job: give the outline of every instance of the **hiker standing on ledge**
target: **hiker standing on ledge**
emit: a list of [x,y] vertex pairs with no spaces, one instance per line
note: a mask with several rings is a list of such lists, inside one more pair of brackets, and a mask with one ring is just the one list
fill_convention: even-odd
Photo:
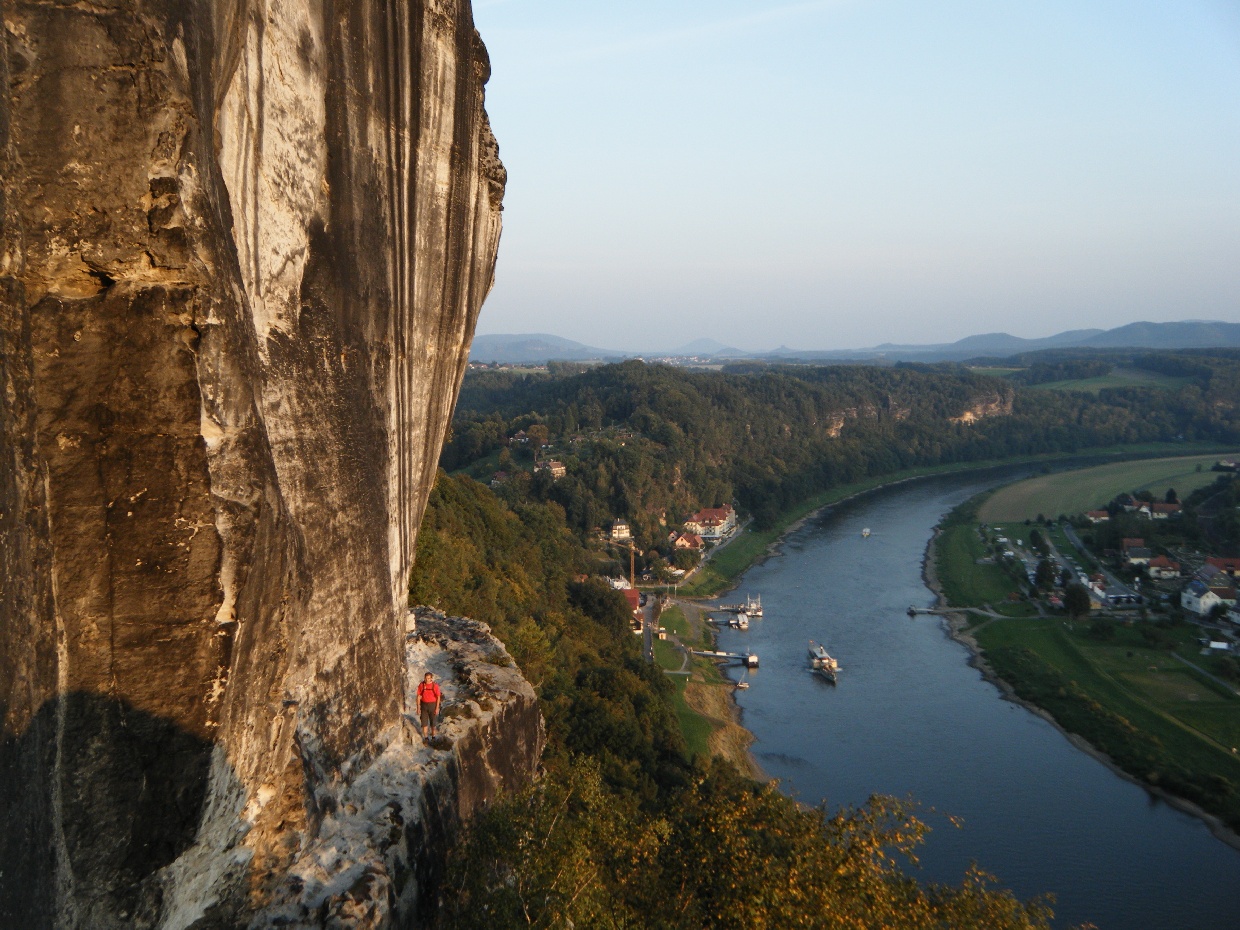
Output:
[[422,683],[417,686],[417,693],[420,719],[423,739],[427,739],[427,732],[429,727],[430,737],[436,736],[436,723],[438,719],[442,700],[442,692],[439,686],[435,683],[433,673],[427,672]]

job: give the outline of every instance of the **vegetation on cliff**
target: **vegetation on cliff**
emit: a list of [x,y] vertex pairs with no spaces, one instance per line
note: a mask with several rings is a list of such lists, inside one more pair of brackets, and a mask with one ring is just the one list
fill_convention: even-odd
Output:
[[[498,492],[506,500],[556,501],[564,510],[567,523],[583,540],[615,518],[627,520],[642,551],[666,545],[667,530],[696,509],[732,502],[761,529],[774,525],[781,513],[825,490],[902,470],[1072,452],[1109,446],[1191,440],[1240,441],[1240,362],[1224,353],[1216,356],[1159,355],[1133,361],[1160,373],[1174,372],[1180,389],[1128,388],[1085,393],[1038,390],[955,365],[786,367],[710,373],[632,362],[585,370],[555,365],[546,376],[487,371],[469,374],[441,465],[488,481],[497,469],[508,473]],[[564,477],[530,471],[535,456],[556,458],[566,466]],[[1033,378],[1079,373],[1080,364],[1043,364]],[[524,443],[511,440],[521,430],[529,435]]]

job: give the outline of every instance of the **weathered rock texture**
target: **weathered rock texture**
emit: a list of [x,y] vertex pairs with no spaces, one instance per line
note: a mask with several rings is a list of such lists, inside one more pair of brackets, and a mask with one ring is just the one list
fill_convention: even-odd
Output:
[[319,839],[350,782],[393,751],[403,711],[405,585],[417,531],[480,305],[491,284],[505,177],[482,105],[489,64],[464,0],[0,0],[5,32],[0,47],[0,680],[0,926],[234,926],[281,898],[290,867]]

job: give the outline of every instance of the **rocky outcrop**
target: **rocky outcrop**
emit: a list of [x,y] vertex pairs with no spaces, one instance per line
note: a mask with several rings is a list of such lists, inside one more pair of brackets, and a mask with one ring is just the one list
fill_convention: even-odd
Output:
[[[404,591],[417,533],[481,303],[491,285],[505,177],[482,105],[489,66],[466,0],[97,0],[6,0],[0,58],[0,649],[0,925],[33,927],[234,926],[286,899],[289,870],[322,837],[356,779],[402,750]],[[196,910],[205,887],[221,890],[213,910]]]
[[[339,784],[321,784],[315,801],[323,816],[312,840],[302,847],[268,902],[253,918],[253,925],[295,928],[391,926],[400,920],[412,925],[432,916],[437,902],[426,890],[437,888],[445,850],[459,824],[501,794],[528,781],[539,764],[543,747],[542,721],[534,691],[484,624],[420,609],[406,643],[405,725],[400,733],[392,732],[379,755],[369,766]],[[444,713],[438,737],[425,744],[417,733],[415,688],[426,671],[434,673],[444,692]],[[191,879],[182,896],[192,910],[202,913],[216,896]],[[193,859],[188,857],[182,869],[193,871]]]
[[1014,398],[1014,390],[1003,392],[994,392],[975,399],[957,416],[950,418],[950,422],[968,425],[989,417],[1011,415]]

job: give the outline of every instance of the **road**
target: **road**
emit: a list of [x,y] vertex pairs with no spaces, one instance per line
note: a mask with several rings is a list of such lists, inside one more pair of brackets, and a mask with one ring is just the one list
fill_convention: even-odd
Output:
[[[1131,596],[1140,597],[1140,592],[1135,590],[1120,580],[1102,564],[1098,562],[1098,569],[1107,578],[1108,586],[1118,589]],[[1074,528],[1065,522],[1060,525],[1067,539],[1081,552],[1088,551],[1077,535]]]

